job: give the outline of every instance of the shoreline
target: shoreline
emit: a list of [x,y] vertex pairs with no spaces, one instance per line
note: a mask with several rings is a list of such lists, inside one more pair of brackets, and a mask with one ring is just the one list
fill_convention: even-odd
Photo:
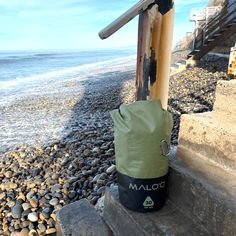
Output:
[[[134,75],[135,77],[134,64],[128,65],[121,64],[112,68],[102,68],[97,72],[90,70],[90,79],[82,81],[76,79],[57,84],[49,91],[45,91],[30,99],[20,100],[13,106],[4,108],[5,116],[0,118],[0,125],[5,118],[5,123],[9,123],[2,132],[10,132],[5,134],[6,138],[11,134],[19,138],[19,142],[24,134],[30,139],[40,139],[38,143],[33,142],[26,145],[20,145],[5,152],[0,153],[0,204],[4,207],[0,209],[2,216],[0,227],[0,236],[5,232],[19,231],[23,229],[30,231],[35,230],[44,235],[47,229],[55,230],[55,219],[57,210],[64,205],[86,197],[92,204],[96,204],[97,200],[103,195],[105,188],[116,183],[115,156],[114,147],[113,126],[109,112],[119,107],[121,103],[129,103],[134,101],[135,86]],[[217,80],[227,78],[223,69],[227,65],[220,60],[215,62],[204,62],[199,67],[191,68],[170,78],[169,105],[168,109],[172,112],[174,120],[174,126],[172,138],[172,145],[177,145],[180,114],[190,114],[196,112],[204,112],[212,110],[214,99],[214,93]],[[23,132],[11,133],[16,124]],[[26,123],[30,127],[21,125]],[[47,136],[51,135],[51,139]]]
[[[111,87],[115,87],[119,88],[124,80],[124,78],[119,78],[119,76],[127,76],[134,71],[135,64],[133,59],[129,57],[125,59],[123,58],[119,60],[117,59],[105,64],[98,65],[80,73],[72,78],[50,82],[30,91],[27,95],[26,92],[19,95],[19,97],[9,104],[0,104],[0,125],[2,128],[0,131],[0,140],[2,140],[2,144],[0,148],[0,152],[4,152],[3,147],[6,149],[12,147],[22,144],[31,144],[46,145],[50,142],[60,139],[69,131],[70,124],[67,122],[72,122],[71,118],[74,112],[74,108],[81,99],[86,99],[86,96],[90,96],[94,92],[99,93],[103,93],[103,88],[108,89],[107,85],[111,82]],[[36,132],[40,135],[35,136]],[[115,67],[113,63],[117,63]],[[85,110],[83,106],[81,110]],[[96,89],[96,86],[101,89]]]

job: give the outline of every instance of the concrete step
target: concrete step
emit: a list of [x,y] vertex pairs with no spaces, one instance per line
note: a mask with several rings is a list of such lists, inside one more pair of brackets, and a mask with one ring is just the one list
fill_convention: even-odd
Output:
[[106,189],[105,197],[104,218],[106,222],[112,230],[115,236],[169,236],[204,236],[211,235],[202,227],[194,222],[191,218],[187,217],[177,208],[169,201],[162,209],[157,212],[153,213],[140,213],[132,211],[126,208],[121,205],[118,199],[118,189],[116,188]]
[[170,165],[169,188],[169,198],[172,203],[188,215],[190,216],[206,228],[210,235],[219,236],[235,236],[236,228],[236,175],[233,174],[221,168],[206,160],[200,159],[192,155],[187,157],[181,156],[181,152],[177,157],[175,150],[172,150]]
[[219,113],[213,112],[202,113],[189,115],[182,115],[181,119],[179,137],[179,141],[178,152],[184,157],[195,156],[196,159],[201,158],[206,160],[211,161],[232,172],[236,172],[236,125],[235,118],[230,116],[226,116]]
[[228,81],[220,80],[222,81],[218,81],[216,89],[216,99],[213,110],[217,112],[226,114],[231,116],[235,116],[236,118],[236,80],[232,80]]

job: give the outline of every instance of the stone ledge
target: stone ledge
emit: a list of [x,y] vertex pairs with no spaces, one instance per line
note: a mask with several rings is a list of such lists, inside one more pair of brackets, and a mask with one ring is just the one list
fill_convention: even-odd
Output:
[[194,155],[189,155],[185,157],[176,156],[176,154],[173,150],[172,155],[172,159],[170,163],[169,194],[169,198],[171,202],[206,228],[213,235],[231,236],[235,235],[236,229],[235,218],[236,220],[236,175],[235,175],[207,160],[200,158],[192,153]]
[[187,217],[181,212],[172,204],[169,202],[160,210],[158,212],[150,213],[140,213],[132,211],[128,209],[121,205],[118,199],[118,189],[114,187],[106,190],[105,197],[104,218],[107,223],[112,230],[115,236],[164,236],[205,236],[210,235],[204,228],[194,223],[192,219]]
[[216,99],[213,110],[220,113],[222,113],[236,117],[236,80],[227,81],[221,80],[219,81],[218,81],[216,89]]
[[182,115],[181,119],[179,137],[179,144],[178,149],[182,156],[188,157],[188,155],[195,152],[197,156],[197,154],[217,163],[226,169],[230,169],[235,172],[236,170],[236,126],[235,121],[232,117],[223,115],[215,112],[207,112],[203,113],[188,115]]
[[80,200],[65,206],[57,213],[57,236],[111,236],[113,235],[111,231],[100,216],[89,202],[87,199]]

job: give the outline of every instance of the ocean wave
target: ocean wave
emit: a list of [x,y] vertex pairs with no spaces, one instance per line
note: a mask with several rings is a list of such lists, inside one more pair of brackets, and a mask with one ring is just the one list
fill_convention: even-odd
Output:
[[32,76],[19,77],[9,80],[0,81],[0,91],[3,90],[11,89],[16,87],[19,86],[29,85],[36,82],[45,81],[43,82],[48,81],[60,79],[71,78],[72,76],[76,76],[81,74],[87,73],[91,74],[92,69],[96,70],[100,69],[101,70],[104,68],[114,68],[123,64],[127,67],[128,66],[134,63],[135,57],[135,55],[131,55],[133,56],[128,56],[110,60],[109,61],[105,61],[82,65],[65,69],[48,72],[44,73],[31,75]]

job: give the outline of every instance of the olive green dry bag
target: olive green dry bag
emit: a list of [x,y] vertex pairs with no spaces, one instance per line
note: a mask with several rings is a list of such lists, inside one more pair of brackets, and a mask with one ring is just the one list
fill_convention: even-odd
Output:
[[168,168],[168,154],[170,145],[171,131],[173,126],[172,115],[167,111],[162,109],[161,104],[159,100],[154,100],[152,101],[138,101],[128,105],[121,105],[120,109],[112,111],[111,114],[114,124],[115,138],[115,149],[117,172],[117,178],[120,202],[128,208],[136,211],[143,212],[158,210],[164,205],[166,197]]

